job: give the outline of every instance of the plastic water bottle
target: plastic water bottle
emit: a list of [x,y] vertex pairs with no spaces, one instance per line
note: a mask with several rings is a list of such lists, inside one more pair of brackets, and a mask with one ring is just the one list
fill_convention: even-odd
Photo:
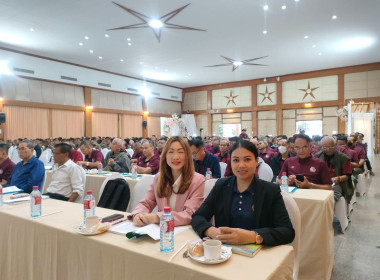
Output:
[[3,189],[1,184],[0,187],[0,208],[3,204]]
[[212,173],[210,169],[211,168],[207,168],[206,175],[205,173],[206,180],[208,180],[212,179]]
[[41,193],[38,188],[38,186],[33,186],[33,190],[30,195],[31,214],[31,217],[37,217],[41,216],[41,211],[42,198]]
[[174,249],[174,218],[171,213],[171,208],[167,206],[168,207],[164,207],[164,214],[161,216],[160,221],[160,251],[165,253],[172,252]]
[[284,191],[288,192],[288,185],[287,181],[288,177],[287,178],[286,172],[282,172],[281,181],[281,187],[280,187],[282,191]]
[[94,196],[92,195],[92,191],[90,190],[86,192],[86,195],[83,201],[84,209],[84,222],[86,219],[86,217],[93,216],[95,216],[95,210],[96,204]]
[[102,175],[103,170],[103,166],[101,162],[99,162],[98,165],[98,175]]
[[137,179],[137,165],[138,164],[134,163],[132,165],[132,179],[135,180]]

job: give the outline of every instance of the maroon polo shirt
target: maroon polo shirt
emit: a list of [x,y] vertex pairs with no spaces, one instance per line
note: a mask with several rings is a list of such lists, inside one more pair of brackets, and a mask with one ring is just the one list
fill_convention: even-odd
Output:
[[353,150],[349,149],[351,148],[345,147],[337,146],[337,150],[340,152],[344,153],[345,154],[349,157],[351,162],[359,163],[359,161],[357,153]]
[[137,159],[137,160],[144,155],[143,154],[142,152],[138,153],[134,152],[133,157],[132,155],[131,159]]
[[3,178],[4,180],[8,181],[8,180],[12,173],[16,165],[8,158],[4,161],[4,162],[0,164],[0,182],[1,182]]
[[[347,175],[352,174],[351,160],[347,160],[343,166],[342,169],[342,173],[343,175]],[[330,175],[330,179],[337,176],[337,175],[334,169],[334,165],[333,167],[330,161],[330,164],[328,163],[326,158],[325,157],[325,161],[328,167],[329,175]]]
[[[94,149],[92,149],[91,157],[85,156],[85,161],[90,162],[96,162],[98,161],[102,163],[104,162],[104,158],[102,152],[98,150]],[[96,167],[87,167],[87,169],[94,169],[98,167]]]
[[301,159],[297,156],[295,157],[291,157],[285,160],[280,173],[279,172],[278,178],[280,179],[282,175],[282,172],[286,172],[287,176],[293,175],[302,174],[307,178],[309,182],[316,184],[323,184],[323,185],[327,184],[331,185],[331,181],[329,171],[326,163],[322,160],[318,158],[311,156],[305,159]]
[[263,159],[265,163],[267,163],[269,166],[271,158],[276,155],[272,152],[267,150],[263,153],[260,152],[259,155],[259,157]]
[[228,164],[228,163],[230,160],[230,155],[228,151],[227,151],[223,157],[220,153],[215,155],[218,156],[219,162],[223,162],[227,164]]
[[83,158],[82,153],[74,149],[73,150],[72,148],[71,155],[70,159],[75,163],[77,163],[79,161],[83,161]]
[[205,146],[204,147],[204,151],[209,153],[213,154],[213,146],[207,145]]
[[314,156],[318,151],[319,153],[319,150],[313,147],[312,146],[311,154]]
[[359,160],[364,159],[365,159],[365,153],[364,148],[358,145],[354,145],[356,146],[350,150],[352,150],[355,151],[358,155]]
[[137,164],[139,166],[145,168],[150,167],[152,171],[152,175],[157,173],[159,169],[160,156],[156,154],[155,154],[148,160],[146,160],[146,158],[144,155],[139,158]]

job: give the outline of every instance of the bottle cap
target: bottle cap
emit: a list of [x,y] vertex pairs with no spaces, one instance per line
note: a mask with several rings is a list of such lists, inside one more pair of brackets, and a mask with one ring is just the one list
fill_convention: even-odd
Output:
[[93,190],[89,190],[85,193],[90,194],[94,193],[91,191]]
[[33,190],[38,190],[38,186],[33,186]]
[[281,172],[283,173],[281,174],[286,176],[286,172]]
[[207,170],[210,170],[210,168],[207,168]]
[[164,212],[170,212],[171,211],[171,207],[170,206],[166,206],[165,208],[164,206]]

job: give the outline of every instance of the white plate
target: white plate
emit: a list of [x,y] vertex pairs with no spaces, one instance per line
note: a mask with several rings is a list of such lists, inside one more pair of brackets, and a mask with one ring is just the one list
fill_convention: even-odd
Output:
[[204,256],[200,257],[194,256],[189,253],[190,258],[198,262],[205,264],[214,264],[221,263],[226,261],[231,257],[232,253],[232,252],[230,247],[222,246],[222,250],[220,258],[215,260],[206,260]]
[[107,231],[107,229],[101,230],[103,231],[98,231],[91,233],[87,232],[86,228],[84,227],[79,227],[75,229],[78,234],[79,232],[79,234],[88,236],[101,234],[102,233],[106,231]]

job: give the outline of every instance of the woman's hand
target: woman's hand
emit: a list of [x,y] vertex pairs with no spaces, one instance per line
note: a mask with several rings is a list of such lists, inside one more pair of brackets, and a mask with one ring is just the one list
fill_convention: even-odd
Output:
[[242,244],[256,243],[256,234],[255,232],[239,228],[221,227],[217,229],[221,232],[217,234],[215,239],[217,239],[224,243],[233,245]]
[[159,218],[156,214],[152,213],[151,214],[137,213],[133,218],[133,222],[135,226],[144,226],[149,224],[158,223],[159,223]]
[[213,239],[217,239],[216,237],[221,234],[221,232],[219,228],[213,227],[208,228],[205,232],[205,235]]

